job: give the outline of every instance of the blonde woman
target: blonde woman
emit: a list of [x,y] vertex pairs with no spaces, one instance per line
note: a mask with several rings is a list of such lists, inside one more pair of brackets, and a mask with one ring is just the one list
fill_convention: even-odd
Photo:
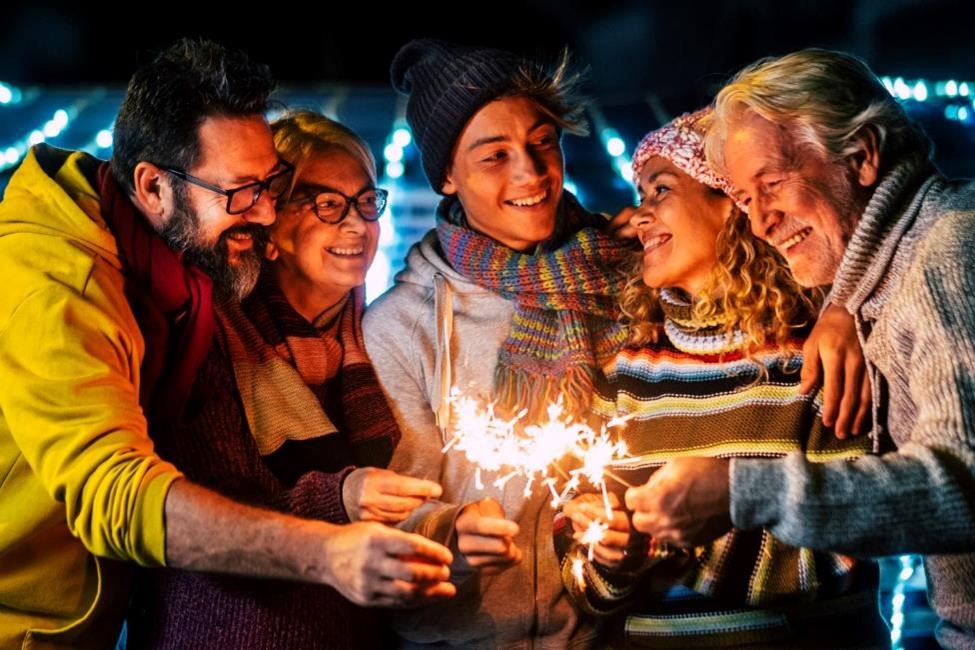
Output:
[[[750,235],[747,221],[727,193],[730,185],[704,161],[702,136],[707,111],[681,117],[644,137],[634,156],[633,171],[641,202],[629,219],[643,245],[621,300],[632,335],[630,345],[614,359],[594,388],[593,412],[601,418],[631,417],[621,433],[633,458],[619,473],[624,480],[639,483],[669,460],[688,456],[773,457],[797,452],[812,460],[851,459],[868,452],[872,443],[866,437],[841,439],[822,423],[822,394],[801,394],[802,345],[816,317],[816,308],[769,246]],[[631,531],[628,515],[619,505],[590,563],[585,548],[573,539],[594,520],[606,519],[600,496],[586,493],[567,503],[555,526],[565,585],[580,607],[595,614],[610,614],[631,605],[635,612],[612,632],[628,641],[679,647],[748,645],[752,647],[884,646],[888,636],[876,606],[877,568],[873,563],[786,546],[762,529],[730,532],[695,552],[679,552]],[[573,569],[574,560],[582,561],[582,579]]]

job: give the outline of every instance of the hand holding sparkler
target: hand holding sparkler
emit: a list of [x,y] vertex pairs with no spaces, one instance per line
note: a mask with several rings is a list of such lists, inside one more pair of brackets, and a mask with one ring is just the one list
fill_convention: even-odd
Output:
[[493,499],[487,498],[465,505],[458,516],[455,525],[457,536],[457,548],[465,557],[469,565],[486,574],[496,574],[522,561],[523,552],[513,541],[519,530],[518,524],[504,518],[504,512],[499,503]]
[[729,461],[724,459],[691,457],[671,460],[652,475],[645,485],[629,489],[626,493],[626,505],[633,513],[633,526],[638,530],[649,534],[659,542],[685,547],[701,546],[727,533],[732,527],[730,512],[730,500]]
[[628,516],[616,494],[608,493],[607,497],[611,508],[612,517],[607,521],[603,495],[593,493],[585,493],[576,496],[563,505],[563,513],[572,523],[575,539],[589,548],[590,560],[594,560],[608,569],[618,569],[626,558],[627,550],[630,544],[631,532]]

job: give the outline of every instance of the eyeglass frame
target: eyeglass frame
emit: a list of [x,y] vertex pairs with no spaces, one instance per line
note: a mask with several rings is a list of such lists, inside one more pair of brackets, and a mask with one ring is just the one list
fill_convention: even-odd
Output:
[[[366,187],[350,197],[332,188],[321,188],[313,194],[285,201],[279,205],[285,205],[302,203],[307,202],[311,203],[313,213],[320,222],[330,225],[337,225],[343,222],[348,216],[353,205],[363,221],[370,223],[376,223],[384,213],[388,203],[389,191],[383,188],[375,187]],[[323,194],[334,194],[344,198],[345,206],[340,217],[334,221],[330,221],[319,215],[317,197]],[[364,215],[359,205],[360,196],[368,192],[375,192],[377,196],[382,198],[382,207],[377,213],[376,217],[371,219]]]
[[[273,173],[263,180],[253,182],[227,190],[192,175],[182,170],[161,165],[156,165],[162,170],[182,180],[227,197],[226,212],[231,215],[243,214],[254,207],[260,199],[261,195],[266,191],[270,194],[270,184],[282,176],[294,174],[295,168],[292,164],[282,159],[278,162],[285,167],[282,171]],[[231,211],[231,204],[236,193],[246,190],[255,186],[261,186],[254,196],[253,202],[245,208],[235,211]],[[276,201],[278,197],[271,197]],[[284,193],[280,192],[278,196]]]

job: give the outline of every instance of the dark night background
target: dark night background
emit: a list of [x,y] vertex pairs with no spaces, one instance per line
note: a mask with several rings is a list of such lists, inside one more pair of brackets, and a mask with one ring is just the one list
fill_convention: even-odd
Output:
[[[244,50],[269,65],[282,84],[282,99],[293,105],[317,108],[347,123],[365,138],[379,158],[384,185],[396,191],[367,287],[381,291],[399,265],[407,246],[428,228],[437,197],[430,192],[411,148],[403,152],[404,173],[393,176],[382,154],[403,107],[388,83],[388,66],[396,50],[411,38],[425,36],[555,58],[566,45],[580,66],[589,66],[588,92],[595,100],[593,138],[565,138],[567,171],[587,207],[613,212],[634,196],[598,137],[606,126],[616,130],[630,151],[642,134],[679,114],[707,103],[728,75],[755,59],[814,46],[843,50],[863,57],[878,75],[926,81],[932,91],[926,101],[908,100],[905,105],[935,141],[935,161],[950,176],[975,177],[975,84],[967,97],[935,96],[935,82],[950,80],[975,82],[975,2],[971,0],[852,0],[842,1],[722,0],[713,2],[611,1],[596,3],[551,0],[438,3],[400,2],[390,9],[361,0],[347,3],[141,3],[111,11],[79,2],[5,2],[0,10],[0,81],[24,89],[23,103],[0,107],[0,151],[11,160],[0,159],[0,193],[34,130],[40,129],[57,109],[72,107],[72,127],[46,141],[57,146],[87,149],[105,158],[109,147],[95,144],[94,134],[109,129],[129,75],[141,63],[179,36],[204,36]],[[906,591],[903,648],[932,647],[930,613],[924,605],[923,580],[913,577]],[[890,613],[890,592],[900,564],[891,560],[884,578],[882,601]]]

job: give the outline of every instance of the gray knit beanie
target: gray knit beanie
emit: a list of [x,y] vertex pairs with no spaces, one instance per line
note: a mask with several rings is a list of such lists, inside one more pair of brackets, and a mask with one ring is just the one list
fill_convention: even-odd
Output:
[[391,64],[391,77],[394,88],[401,93],[408,95],[406,115],[415,141],[420,151],[423,169],[434,191],[441,193],[454,146],[466,123],[485,104],[502,96],[514,88],[514,80],[525,61],[513,54],[502,50],[461,46],[434,39],[414,39],[401,48]]

